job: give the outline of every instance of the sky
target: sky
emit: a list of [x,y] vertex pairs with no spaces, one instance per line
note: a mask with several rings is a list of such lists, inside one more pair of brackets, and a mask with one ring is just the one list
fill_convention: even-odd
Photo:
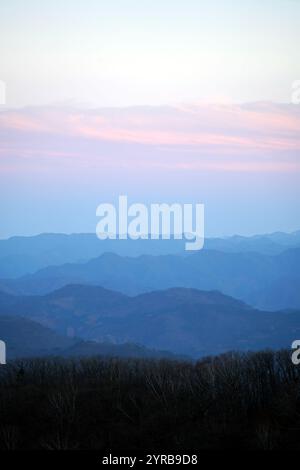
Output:
[[300,6],[299,0],[173,0],[154,1],[146,0],[114,0],[110,1],[92,0],[44,0],[11,0],[0,4],[0,35],[1,79],[7,83],[7,102],[9,106],[37,105],[63,102],[82,103],[89,106],[108,106],[157,105],[196,100],[242,102],[265,100],[289,102],[292,81],[298,78],[300,73],[299,52]]
[[103,1],[89,0],[57,1],[11,0],[0,4],[0,89],[5,83],[5,101],[0,106],[0,218],[0,238],[46,232],[94,232],[97,220],[94,214],[99,203],[116,201],[119,194],[127,194],[130,200],[148,204],[155,202],[204,203],[206,208],[206,236],[261,233],[280,230],[291,231],[299,229],[300,163],[300,104],[293,102],[293,86],[300,77],[299,45],[300,41],[300,0],[219,0],[153,1],[119,0]]

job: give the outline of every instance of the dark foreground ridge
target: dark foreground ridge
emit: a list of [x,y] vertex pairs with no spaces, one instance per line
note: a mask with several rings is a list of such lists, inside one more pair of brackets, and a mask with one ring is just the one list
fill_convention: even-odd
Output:
[[299,389],[300,369],[292,364],[289,351],[272,352],[267,351],[247,354],[232,353],[200,361],[195,363],[179,361],[134,359],[108,359],[94,358],[78,360],[66,359],[30,359],[14,361],[0,368],[0,449],[55,449],[96,450],[103,454],[121,450],[131,452],[165,452],[176,448],[176,452],[226,449],[300,449],[300,400]]

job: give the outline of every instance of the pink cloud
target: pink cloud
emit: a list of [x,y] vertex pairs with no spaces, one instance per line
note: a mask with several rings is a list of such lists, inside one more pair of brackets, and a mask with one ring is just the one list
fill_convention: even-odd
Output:
[[[246,105],[183,105],[171,107],[138,107],[119,109],[84,110],[57,108],[26,108],[18,110],[1,111],[0,116],[0,133],[1,137],[0,152],[1,168],[7,167],[9,158],[13,161],[12,165],[17,168],[22,158],[29,162],[71,162],[77,164],[86,162],[90,165],[129,166],[137,165],[144,168],[156,168],[160,166],[177,170],[242,171],[299,172],[300,132],[300,107],[266,103],[257,103]],[[119,148],[112,149],[114,146],[126,145],[131,146],[127,153]],[[108,143],[110,150],[105,149]]]

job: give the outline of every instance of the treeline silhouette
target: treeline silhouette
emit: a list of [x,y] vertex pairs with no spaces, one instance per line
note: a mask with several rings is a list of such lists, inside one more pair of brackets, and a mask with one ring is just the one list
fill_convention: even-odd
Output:
[[16,360],[0,368],[0,449],[95,449],[104,452],[116,450],[165,452],[169,450],[183,451],[219,449],[300,449],[300,369],[292,363],[290,351],[246,353],[231,353],[194,362],[166,360],[123,359],[109,358],[70,359],[52,358]]

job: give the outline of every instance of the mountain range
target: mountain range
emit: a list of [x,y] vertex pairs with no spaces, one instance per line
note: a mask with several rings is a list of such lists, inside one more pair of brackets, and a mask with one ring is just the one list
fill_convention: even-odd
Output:
[[272,310],[291,308],[300,309],[300,247],[288,249],[276,255],[268,255],[255,252],[243,252],[237,253],[217,251],[209,249],[183,255],[171,255],[157,256],[145,255],[137,257],[123,257],[111,253],[107,253],[86,262],[76,263],[69,263],[57,266],[50,266],[36,272],[17,279],[0,279],[0,291],[20,295],[43,295],[69,284],[78,284],[97,285],[129,295],[136,295],[147,292],[175,287],[193,288],[203,290],[218,290],[226,294],[241,300],[259,309]]
[[69,285],[43,296],[14,296],[1,293],[0,298],[0,315],[25,317],[37,322],[61,335],[71,334],[72,338],[76,337],[99,342],[142,344],[148,348],[159,350],[167,350],[177,354],[198,357],[210,354],[216,354],[231,350],[255,350],[267,348],[277,349],[290,346],[300,333],[300,311],[265,312],[253,308],[240,301],[216,291],[201,291],[194,289],[176,288],[152,292],[131,297],[96,286]]
[[[181,255],[185,254],[184,248],[185,240],[166,240],[99,240],[95,234],[54,234],[50,233],[29,237],[16,236],[0,241],[0,278],[16,278],[31,273],[48,266],[69,263],[85,262],[108,252],[123,256],[134,257],[144,255],[151,255],[156,256],[174,254]],[[300,230],[292,233],[277,232],[272,234],[256,235],[251,237],[237,236],[222,238],[205,238],[204,250],[216,250],[229,253],[238,253],[253,252],[272,255],[278,254],[286,249],[300,246]]]
[[97,354],[114,356],[167,357],[174,355],[197,357],[232,350],[251,350],[288,347],[300,335],[300,231],[290,234],[278,233],[248,237],[235,237],[207,239],[203,250],[194,253],[184,251],[184,240],[112,240],[100,241],[92,234],[65,235],[59,234],[44,234],[34,237],[13,237],[7,240],[0,240],[0,338],[8,341],[10,357],[57,354],[64,356],[89,355]]

